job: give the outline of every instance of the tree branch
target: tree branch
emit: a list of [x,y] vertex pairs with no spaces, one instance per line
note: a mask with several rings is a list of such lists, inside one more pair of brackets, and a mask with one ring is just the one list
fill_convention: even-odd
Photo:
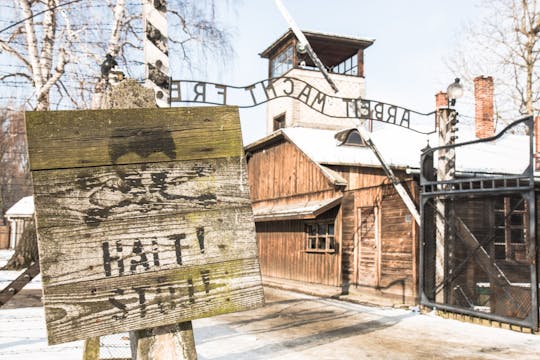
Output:
[[19,0],[19,4],[26,18],[24,22],[25,29],[28,49],[28,54],[30,58],[30,62],[35,85],[36,89],[41,88],[43,84],[43,80],[40,75],[38,52],[38,44],[35,31],[35,27],[32,15],[31,5],[32,5],[31,1],[27,0]]
[[33,80],[32,77],[25,73],[15,72],[17,73],[11,73],[0,77],[0,80],[4,80],[10,77],[22,77],[26,79],[32,84],[33,84]]
[[66,53],[65,49],[61,48],[63,49],[60,49],[59,60],[57,65],[55,69],[55,73],[51,76],[43,86],[40,91],[41,93],[45,93],[49,91],[52,86],[53,85],[59,80],[64,73],[65,71],[65,66],[68,62],[67,54]]
[[125,6],[125,0],[117,0],[113,10],[113,23],[111,33],[109,40],[108,49],[108,53],[115,57],[117,56],[120,50],[120,39],[122,26],[124,22]]
[[40,70],[43,81],[45,81],[50,78],[51,71],[54,46],[56,39],[56,10],[51,10],[58,5],[56,0],[47,0],[46,6],[50,9],[44,14],[43,27],[43,38],[41,47],[40,62]]
[[22,54],[5,42],[4,42],[0,40],[0,48],[6,52],[14,56],[26,66],[31,73],[32,71],[32,66],[28,61]]

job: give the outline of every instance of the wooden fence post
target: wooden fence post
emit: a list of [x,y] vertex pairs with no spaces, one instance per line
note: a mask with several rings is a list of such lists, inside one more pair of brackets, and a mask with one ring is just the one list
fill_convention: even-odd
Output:
[[86,339],[84,345],[83,356],[83,360],[99,360],[100,358],[100,337],[91,337],[93,338]]
[[164,360],[168,359],[189,360],[195,360],[197,357],[191,321],[188,321],[177,324],[135,331],[130,332],[130,336],[132,355],[133,360]]

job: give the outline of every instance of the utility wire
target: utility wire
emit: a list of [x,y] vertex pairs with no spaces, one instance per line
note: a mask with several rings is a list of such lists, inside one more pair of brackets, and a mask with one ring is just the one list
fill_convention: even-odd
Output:
[[73,0],[66,3],[56,5],[52,7],[50,7],[44,10],[34,14],[33,15],[14,23],[0,30],[0,34],[18,25],[23,23],[28,20],[50,11],[51,11],[57,8],[69,5],[75,3],[83,1],[84,0]]

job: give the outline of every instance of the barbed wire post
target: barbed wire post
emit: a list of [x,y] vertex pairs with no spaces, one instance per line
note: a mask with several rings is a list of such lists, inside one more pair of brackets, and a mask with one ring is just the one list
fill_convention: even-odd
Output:
[[169,95],[170,79],[168,49],[168,44],[167,21],[166,15],[167,11],[166,4],[166,0],[144,0],[143,5],[144,41],[145,85],[145,86],[154,89],[157,105],[161,108],[170,106]]
[[[449,197],[444,201],[436,201],[436,251],[435,266],[436,302],[441,303],[448,303],[450,294],[448,291],[449,288],[445,283],[449,276],[454,275],[448,273],[448,269],[452,269],[451,263],[454,256],[454,240],[455,232],[452,227],[454,223],[453,219],[455,215],[454,212],[453,199]],[[439,146],[455,144],[457,127],[457,112],[453,107],[457,98],[462,97],[463,91],[458,79],[448,87],[446,94],[442,93],[447,100],[446,105],[439,107],[437,111],[438,121],[438,136]],[[438,152],[437,181],[452,181],[455,177],[455,172],[456,156],[454,148],[442,148]],[[453,186],[450,184],[440,185],[446,190],[450,190]]]

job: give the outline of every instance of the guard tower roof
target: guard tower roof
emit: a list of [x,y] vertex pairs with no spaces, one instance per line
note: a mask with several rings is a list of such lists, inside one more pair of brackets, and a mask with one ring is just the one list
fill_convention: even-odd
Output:
[[[374,39],[359,38],[330,34],[317,32],[303,31],[312,48],[321,60],[327,66],[333,66],[354,55],[360,50],[366,49],[374,43]],[[291,28],[266,49],[259,54],[264,58],[272,58],[288,44],[297,41],[296,37]]]

